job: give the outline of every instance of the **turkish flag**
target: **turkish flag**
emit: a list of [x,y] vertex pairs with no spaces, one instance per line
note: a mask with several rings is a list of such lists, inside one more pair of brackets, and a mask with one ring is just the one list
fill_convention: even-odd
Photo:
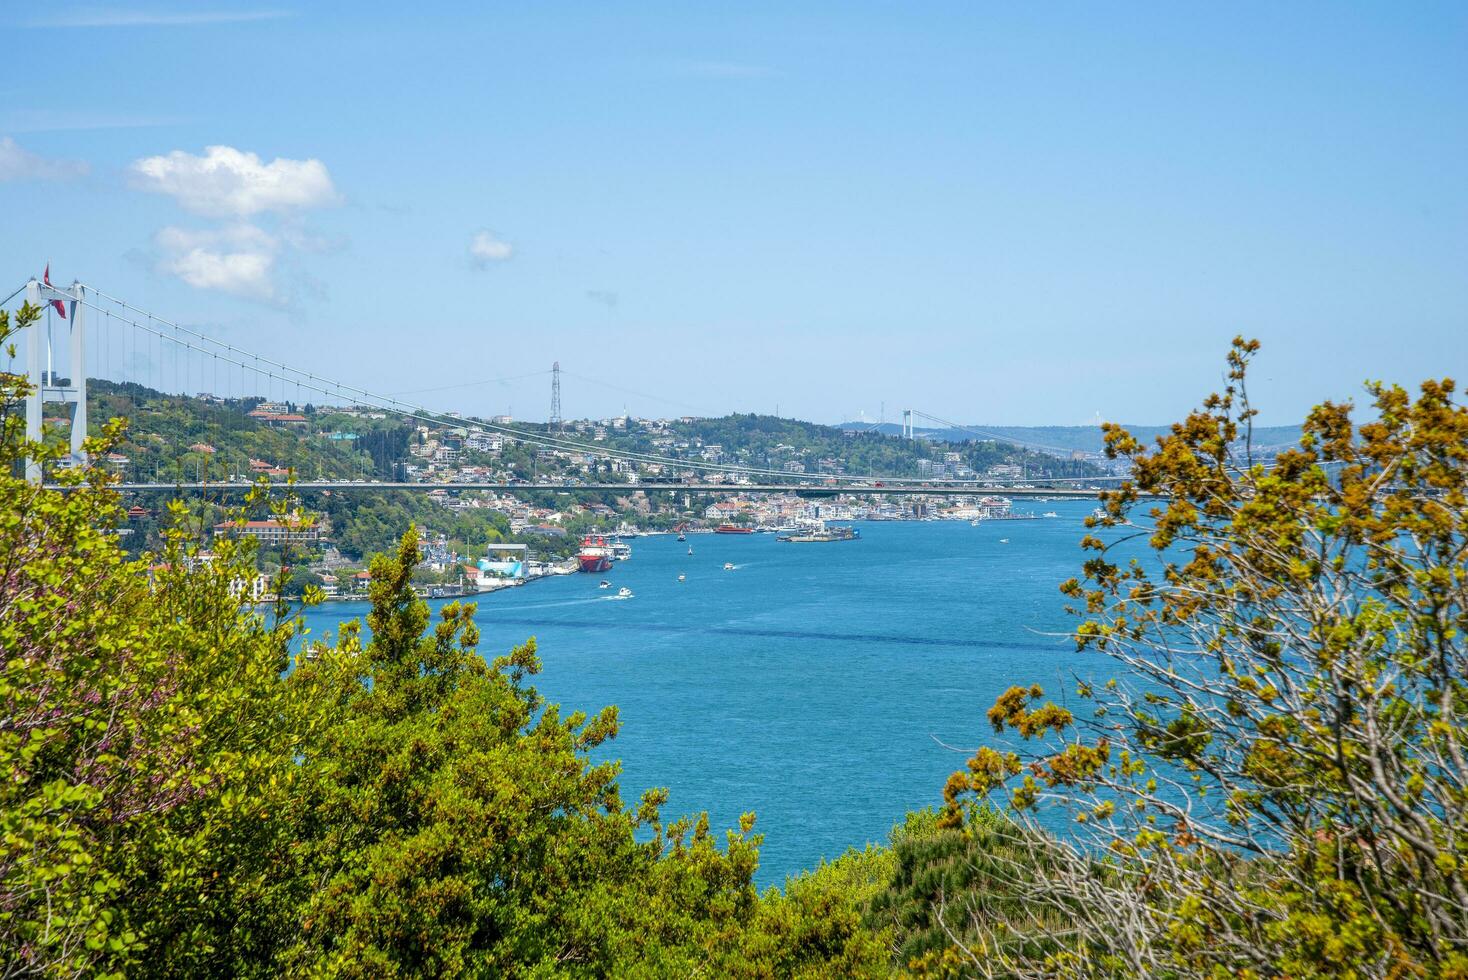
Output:
[[[49,302],[56,308],[59,315],[64,319],[68,317],[68,313],[64,304],[61,300],[54,299]],[[51,285],[49,278],[49,263],[47,263],[43,275],[43,283],[47,285]]]

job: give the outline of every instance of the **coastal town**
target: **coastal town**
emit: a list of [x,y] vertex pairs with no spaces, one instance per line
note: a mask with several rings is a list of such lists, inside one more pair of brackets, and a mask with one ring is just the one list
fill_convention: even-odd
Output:
[[[525,424],[505,415],[479,419],[450,415],[440,422],[405,421],[371,405],[324,406],[211,395],[177,396],[102,386],[98,412],[129,409],[135,424],[126,443],[103,461],[123,480],[267,481],[281,490],[305,480],[296,516],[213,521],[212,534],[252,537],[258,545],[260,581],[250,586],[251,596],[263,597],[282,566],[290,568],[293,592],[314,585],[327,599],[361,599],[370,583],[367,558],[390,545],[410,524],[418,529],[423,559],[415,577],[426,594],[438,596],[488,592],[575,571],[589,535],[626,539],[653,534],[700,534],[723,528],[783,534],[795,541],[843,540],[825,529],[856,521],[1021,519],[1035,515],[1015,509],[995,488],[1023,486],[1028,478],[1084,480],[1107,471],[1100,453],[1043,454],[997,443],[953,443],[754,416],[724,419],[620,417]],[[973,494],[890,497],[822,487],[856,472],[878,472],[909,480],[973,482]],[[135,494],[121,532],[138,551],[157,538],[160,515],[144,494]],[[789,491],[750,493],[745,488],[775,480],[789,483]],[[372,488],[383,482],[419,484],[411,491]]]

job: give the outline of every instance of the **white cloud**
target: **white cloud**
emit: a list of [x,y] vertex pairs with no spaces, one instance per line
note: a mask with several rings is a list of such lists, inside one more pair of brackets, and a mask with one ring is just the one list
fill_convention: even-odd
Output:
[[474,264],[479,268],[486,268],[490,263],[504,261],[512,257],[514,249],[512,245],[496,238],[493,234],[487,231],[479,231],[471,240],[468,250]]
[[173,196],[184,209],[206,216],[242,217],[268,211],[282,212],[337,204],[339,198],[326,167],[317,159],[295,160],[277,158],[266,165],[258,155],[226,146],[209,146],[202,157],[176,150],[166,155],[138,159],[131,168],[134,185],[143,190]]
[[160,272],[176,276],[195,288],[216,290],[251,299],[272,303],[280,302],[272,277],[280,242],[264,230],[246,223],[236,225],[214,229],[190,229],[171,226],[161,229],[155,236],[154,242],[161,254],[155,265]]
[[63,180],[82,176],[89,172],[89,167],[85,162],[77,161],[47,159],[31,152],[18,145],[12,137],[0,137],[0,182],[15,180]]

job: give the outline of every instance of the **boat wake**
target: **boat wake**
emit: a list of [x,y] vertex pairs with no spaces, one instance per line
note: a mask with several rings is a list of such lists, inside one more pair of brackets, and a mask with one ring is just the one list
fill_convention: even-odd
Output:
[[549,608],[579,606],[594,603],[609,598],[615,598],[615,596],[595,596],[592,597],[545,602],[521,604],[516,604],[513,608],[520,610],[544,609]]

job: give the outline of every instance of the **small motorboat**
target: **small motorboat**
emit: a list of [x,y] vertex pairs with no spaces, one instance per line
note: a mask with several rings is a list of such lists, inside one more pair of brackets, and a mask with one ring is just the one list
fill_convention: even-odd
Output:
[[611,587],[611,582],[602,579],[598,586],[599,589],[607,589]]
[[727,562],[723,566],[724,570],[735,570],[736,566],[731,562]]
[[688,555],[691,556],[694,554],[694,550],[692,545],[690,545],[688,549]]
[[634,594],[629,588],[623,587],[618,590],[617,595],[618,598],[631,598]]
[[1052,511],[1048,511],[1041,515],[1045,518],[1058,518],[1059,516],[1057,512]]
[[682,542],[686,541],[686,536],[683,532],[679,532],[676,539],[678,542]]
[[999,539],[999,543],[1004,544],[1008,544],[1010,539],[1006,538]]
[[680,582],[685,582],[685,575],[680,573],[676,579]]

